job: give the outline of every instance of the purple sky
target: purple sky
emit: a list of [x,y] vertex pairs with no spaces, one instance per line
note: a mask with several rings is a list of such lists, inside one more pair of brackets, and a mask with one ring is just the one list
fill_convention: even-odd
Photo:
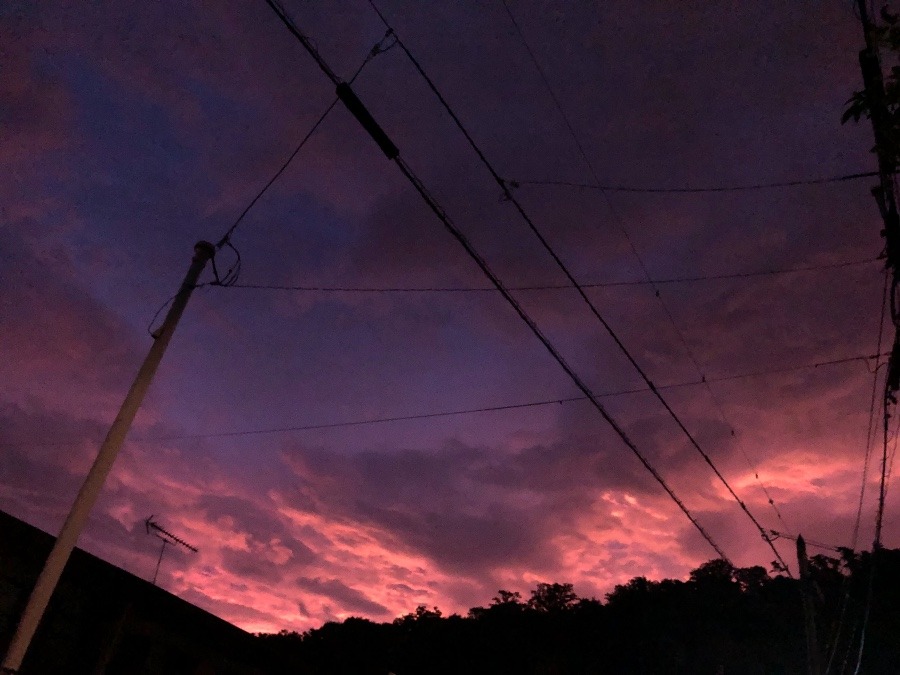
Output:
[[[152,577],[159,542],[143,533],[148,515],[200,548],[200,554],[168,553],[160,574],[161,586],[249,630],[302,629],[351,614],[385,621],[425,603],[451,612],[486,603],[499,588],[526,591],[542,581],[573,582],[579,595],[598,596],[633,576],[681,576],[715,554],[589,404],[581,402],[374,425],[223,437],[195,435],[333,423],[571,398],[580,393],[498,293],[332,293],[205,287],[195,293],[80,545],[139,576]],[[0,261],[0,508],[55,533],[150,343],[145,326],[181,281],[197,239],[217,240],[332,101],[334,88],[262,1],[251,3],[5,3],[0,10]],[[663,187],[751,184],[873,170],[869,126],[839,124],[844,102],[860,84],[857,60],[862,34],[849,2],[664,3],[508,2],[603,183]],[[871,261],[795,274],[660,285],[593,287],[588,294],[656,384],[693,382],[722,376],[787,368],[876,353],[882,287],[880,223],[867,180],[756,191],[646,195],[523,183],[516,195],[580,282],[646,281],[623,229],[654,280]],[[482,274],[348,113],[339,105],[235,233],[246,284],[363,287],[485,287]],[[764,526],[849,546],[861,481],[873,377],[864,360],[663,390],[665,396]],[[381,8],[506,180],[592,182],[591,174],[500,1],[409,4],[385,0]],[[398,48],[370,62],[353,87],[448,213],[510,286],[561,284],[565,281]],[[772,552],[654,398],[646,392],[603,398],[604,403],[737,565],[770,565]],[[640,388],[643,383],[572,290],[518,292],[516,296],[597,394]],[[366,1],[284,4],[339,75],[348,79],[385,30]],[[900,546],[896,494],[890,493],[884,544]],[[871,542],[874,502],[867,497],[859,545]],[[768,506],[762,484],[774,498],[785,522]],[[792,562],[792,543],[777,542]]]

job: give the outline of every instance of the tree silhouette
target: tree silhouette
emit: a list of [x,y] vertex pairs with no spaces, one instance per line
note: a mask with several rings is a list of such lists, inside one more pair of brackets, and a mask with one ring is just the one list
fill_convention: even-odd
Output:
[[[806,673],[806,652],[798,581],[782,575],[771,576],[763,567],[734,568],[718,559],[699,566],[684,580],[651,581],[640,576],[615,587],[603,601],[578,597],[571,583],[540,583],[525,602],[517,591],[500,590],[487,607],[473,607],[466,617],[443,615],[437,607],[422,606],[390,623],[380,624],[356,617],[305,632],[260,636],[272,658],[266,672],[323,674],[510,673],[534,674],[615,673],[767,675]],[[861,672],[896,675],[900,658],[900,550],[879,550],[875,577],[871,576],[873,554],[844,550],[839,557],[815,556],[810,559],[810,575],[816,589],[815,618],[825,661],[831,660],[831,674],[852,674],[858,659],[863,616],[869,609]]]
[[892,167],[896,167],[900,158],[900,66],[897,62],[900,51],[900,15],[892,13],[884,6],[881,11],[882,24],[873,31],[874,42],[879,47],[879,57],[882,62],[876,67],[882,69],[886,64],[887,72],[883,75],[884,93],[882,102],[871,98],[879,95],[876,91],[863,89],[855,92],[847,102],[847,107],[841,119],[842,124],[852,119],[857,122],[862,118],[871,118],[873,109],[880,107],[883,111],[884,119],[881,127],[884,134],[882,148]]
[[562,584],[556,583],[540,583],[532,592],[528,603],[528,607],[540,612],[559,612],[569,609],[579,600],[573,589],[573,585],[569,583]]

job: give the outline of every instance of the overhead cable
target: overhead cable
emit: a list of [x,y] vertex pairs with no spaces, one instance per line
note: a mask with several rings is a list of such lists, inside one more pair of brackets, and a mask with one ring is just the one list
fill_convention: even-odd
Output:
[[[510,404],[416,414],[381,417],[356,420],[252,430],[204,433],[136,439],[142,441],[160,441],[267,434],[352,427],[403,421],[408,421],[540,407],[554,406],[589,400],[584,396],[575,396]],[[858,356],[769,370],[726,375],[709,378],[710,382],[720,382],[759,377],[774,374],[783,374],[803,370],[875,359],[877,355]],[[648,388],[640,387],[595,394],[596,398],[610,398],[649,392]],[[659,385],[658,389],[673,389],[701,385],[700,380]]]
[[[329,115],[340,99],[336,96],[317,119],[287,158],[268,181],[261,188],[242,211],[220,239],[216,245],[217,250],[227,246],[232,249],[236,257],[232,267],[220,277],[214,258],[212,263],[216,281],[211,285],[226,286],[234,286],[240,273],[240,254],[230,241],[234,232],[249,212],[284,172]],[[356,80],[368,63],[378,55],[390,49],[393,45],[390,40],[391,36],[389,31],[379,42],[374,45],[350,79],[351,83]]]
[[634,358],[616,333],[584,291],[560,257],[550,244],[479,147],[436,86],[393,28],[378,9],[373,0],[368,0],[388,29],[396,36],[398,46],[407,56],[456,125],[503,192],[504,197],[512,204],[538,240],[603,327],[676,423],[690,443],[700,455],[758,530],[761,536],[773,552],[779,565],[790,575],[789,567],[775,546],[771,537],[736,493],[710,457],[702,448],[647,375]]
[[829,184],[879,176],[878,172],[868,171],[832,176],[763,183],[723,186],[689,187],[645,187],[614,184],[582,183],[569,181],[551,180],[529,180],[507,179],[511,187],[516,188],[523,186],[556,186],[624,193],[664,194],[719,193],[729,192],[752,191],[809,185]]
[[[601,182],[598,173],[554,89],[510,8],[506,0],[501,0],[502,5],[563,121],[584,163],[596,183]],[[686,355],[701,379],[705,378],[704,370],[657,286],[651,283],[662,310],[680,342]],[[602,192],[603,196],[613,217],[646,279],[651,282],[652,277],[620,214],[606,192]],[[760,479],[755,466],[741,444],[737,442],[737,447],[752,470],[771,507],[782,524],[787,526],[767,487]],[[727,416],[723,405],[711,388],[706,384],[707,393],[722,422],[729,428],[732,437],[736,437],[736,431]],[[741,501],[688,432],[684,429],[691,442],[701,454],[743,509],[744,507]],[[760,534],[776,555],[779,562],[785,564],[766,531],[748,509],[744,509],[757,528]],[[682,427],[680,420],[672,414],[677,424]],[[664,406],[669,406],[660,399]]]
[[[377,143],[384,154],[393,161],[446,229],[458,242],[530,329],[573,382],[577,386],[626,445],[656,480],[704,538],[723,560],[730,562],[724,552],[625,432],[535,323],[460,230],[401,156],[397,148],[374,120],[369,112],[348,86],[337,78],[311,43],[296,27],[274,0],[266,0],[267,4],[272,8],[336,87],[337,91],[349,110]],[[397,44],[405,49],[399,39]]]
[[[874,445],[876,404],[882,355],[881,353],[890,283],[890,271],[886,269],[879,319],[879,325],[876,356],[869,407],[869,415],[864,452],[864,460],[859,495],[852,533],[850,550],[856,553],[868,478],[871,453]],[[841,597],[839,613],[830,646],[826,651],[828,658],[825,670],[826,675],[831,671],[844,630],[850,602],[851,585],[849,576],[844,576],[841,583]],[[848,639],[852,642],[852,629]]]
[[[804,537],[804,542],[809,546],[840,553],[842,549],[842,547],[835,546],[815,541]],[[770,530],[771,535],[775,538],[784,538],[796,541],[797,536],[781,532],[774,530]]]
[[[862,266],[877,262],[880,258],[867,258],[862,260],[846,261],[794,268],[711,275],[678,277],[648,280],[632,280],[580,283],[581,288],[606,288],[674,284],[737,279],[784,275]],[[235,283],[231,288],[331,293],[495,293],[497,289],[491,286],[475,287],[442,286],[418,287],[329,286],[271,284]],[[572,284],[563,284],[512,286],[506,286],[511,291],[527,291],[572,290]]]
[[890,271],[886,270],[880,314],[875,365],[873,379],[871,397],[869,408],[869,418],[866,438],[863,469],[856,514],[852,531],[851,548],[856,551],[868,477],[871,452],[874,443],[876,400],[877,396],[882,347],[890,282]]
[[879,28],[869,14],[867,0],[858,0],[857,4],[866,47],[859,54],[864,87],[863,92],[872,126],[879,172],[879,187],[872,191],[881,214],[884,226],[882,233],[885,240],[886,267],[891,273],[889,296],[890,313],[894,328],[893,348],[888,359],[883,398],[883,447],[878,506],[866,597],[861,627],[855,675],[861,670],[873,598],[876,570],[881,547],[881,536],[884,508],[890,415],[890,408],[897,403],[896,394],[900,387],[900,311],[897,306],[897,289],[900,284],[900,218],[895,187],[897,158],[889,130],[893,123],[887,106],[882,64],[879,52]]
[[[875,536],[873,544],[873,550],[879,550],[882,545],[882,533],[887,487],[887,472],[889,456],[891,407],[892,403],[896,402],[890,389],[886,387],[883,409],[883,415],[882,454],[880,472],[878,503],[876,514],[875,529]],[[889,359],[894,359],[895,350]]]
[[[540,407],[553,406],[589,400],[584,395],[508,404],[414,414],[398,415],[323,423],[315,423],[271,428],[152,436],[132,439],[142,443],[211,438],[220,438],[354,427],[404,421],[408,421]],[[829,366],[860,362],[864,363],[876,359],[878,355],[860,355],[849,357],[772,369],[725,375],[708,378],[710,382],[721,382],[795,372]],[[25,441],[21,442],[0,442],[2,447],[41,447],[78,445],[82,442]],[[645,386],[595,394],[599,398],[608,398],[645,393],[649,391]],[[658,389],[673,389],[701,385],[700,380],[658,385]]]

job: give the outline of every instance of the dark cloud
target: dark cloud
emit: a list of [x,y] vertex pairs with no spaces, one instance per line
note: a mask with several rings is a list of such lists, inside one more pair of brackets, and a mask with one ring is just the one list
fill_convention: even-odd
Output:
[[[332,99],[333,88],[264,5],[163,7],[149,3],[102,7],[61,1],[0,12],[4,36],[0,113],[12,133],[1,146],[0,286],[0,436],[0,474],[2,506],[55,527],[149,342],[142,332],[153,312],[176,288],[194,240],[220,236]],[[92,549],[142,575],[155,563],[155,545],[139,525],[152,512],[202,543],[202,556],[174,560],[161,573],[167,587],[247,627],[304,629],[345,610],[387,618],[422,598],[458,609],[482,603],[501,586],[527,591],[525,578],[572,579],[579,591],[600,594],[632,574],[684,574],[711,551],[589,404],[567,405],[267,435],[128,443],[118,461],[84,540]],[[739,184],[849,173],[871,166],[869,129],[839,124],[842,106],[858,83],[859,26],[849,8],[806,1],[771,6],[644,2],[565,7],[525,2],[512,7],[602,183],[653,186]],[[314,425],[572,396],[577,390],[496,293],[365,295],[204,288],[195,293],[138,419],[135,437]],[[715,377],[874,352],[882,278],[875,264],[794,275],[672,284],[591,289],[590,297],[656,385],[708,378],[717,403],[702,385],[663,389],[667,400],[767,525],[774,521],[758,483],[766,482],[792,528],[822,538],[852,529],[872,375],[859,363],[713,383]],[[594,180],[500,3],[429,6],[397,1],[383,8],[503,177],[523,182],[515,193],[576,277],[585,282],[659,278],[757,271],[874,257],[883,246],[867,181],[755,192],[654,196],[526,184],[530,180]],[[484,286],[478,269],[340,105],[235,233],[247,282],[326,286]],[[398,49],[374,59],[353,86],[457,224],[510,286],[565,281]],[[642,393],[602,399],[605,406],[724,547],[740,561],[767,561],[771,553],[656,401]],[[572,291],[539,291],[516,296],[597,394],[644,386],[615,345]],[[288,2],[287,8],[340,75],[348,77],[384,30],[364,2],[338,8]]]
[[[293,571],[315,561],[318,557],[310,548],[297,538],[297,534],[281,520],[273,517],[272,510],[248,499],[221,495],[202,495],[194,506],[201,511],[210,522],[216,522],[223,518],[228,520],[232,529],[248,536],[249,551],[225,547],[222,551],[222,563],[226,570],[240,577],[247,577],[263,582],[282,579],[289,569]],[[275,562],[272,557],[286,550],[290,555],[282,562]]]
[[399,583],[401,584],[391,584],[388,588],[412,595],[429,595],[430,591],[423,589],[416,589],[409,586],[405,584]]
[[263,610],[244,603],[233,602],[225,598],[213,597],[204,593],[202,589],[196,588],[182,590],[179,595],[188,602],[205,608],[209,611],[220,616],[234,617],[233,621],[242,625],[259,624],[265,625],[270,619],[270,614]]
[[370,616],[386,615],[389,610],[385,607],[369,599],[360,591],[350,587],[337,579],[306,578],[301,576],[295,582],[297,586],[306,591],[329,598],[347,610],[353,612],[361,612]]
[[265,558],[263,551],[242,551],[226,548],[222,550],[222,566],[228,572],[240,578],[247,578],[259,582],[280,583],[285,576],[285,567]]
[[272,518],[271,509],[247,498],[220,494],[204,494],[198,500],[196,506],[205,513],[206,517],[212,521],[225,517],[230,519],[234,524],[235,528],[247,533],[256,540],[262,542],[267,542],[273,539],[281,539],[286,538],[286,530],[284,524]]
[[561,443],[552,447],[529,447],[519,452],[474,448],[456,444],[433,451],[370,451],[351,455],[326,453],[320,450],[296,449],[286,453],[287,462],[304,477],[304,494],[313,493],[325,511],[339,513],[386,529],[414,550],[424,554],[446,569],[469,575],[490,574],[495,567],[516,564],[541,569],[557,566],[559,552],[549,540],[553,534],[573,527],[572,519],[594,501],[599,491],[622,479],[622,472],[610,468],[602,448]]
[[[45,529],[53,530],[61,524],[69,502],[77,492],[82,472],[86,469],[104,431],[104,426],[93,420],[75,418],[62,412],[49,410],[35,400],[24,406],[0,402],[0,448],[4,459],[0,464],[0,503],[5,511],[26,515],[29,522]],[[36,495],[45,495],[40,499],[35,499]]]
[[72,396],[77,392],[101,396],[101,402],[110,391],[123,386],[134,363],[133,353],[136,346],[133,334],[119,316],[102,305],[79,284],[72,261],[63,247],[48,241],[33,231],[33,223],[20,223],[24,230],[0,225],[0,256],[4,261],[0,274],[0,284],[4,286],[0,347],[6,354],[16,354],[16,359],[7,359],[0,372],[4,385],[0,392],[9,400],[22,401],[25,396],[47,400],[51,407],[61,406],[52,397]]

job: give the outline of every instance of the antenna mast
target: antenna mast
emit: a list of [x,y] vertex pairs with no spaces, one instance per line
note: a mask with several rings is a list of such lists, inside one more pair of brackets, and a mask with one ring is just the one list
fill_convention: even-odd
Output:
[[147,534],[151,534],[160,539],[162,543],[152,581],[153,585],[156,585],[157,578],[163,556],[167,545],[179,545],[197,554],[198,549],[165,529],[153,520],[153,514],[145,520],[145,527]]
[[182,314],[205,266],[215,256],[215,246],[202,240],[195,245],[193,258],[189,269],[160,329],[154,335],[154,340],[117,415],[110,428],[87,475],[29,597],[0,667],[0,672],[17,673],[64,568],[94,505],[123,443]]

